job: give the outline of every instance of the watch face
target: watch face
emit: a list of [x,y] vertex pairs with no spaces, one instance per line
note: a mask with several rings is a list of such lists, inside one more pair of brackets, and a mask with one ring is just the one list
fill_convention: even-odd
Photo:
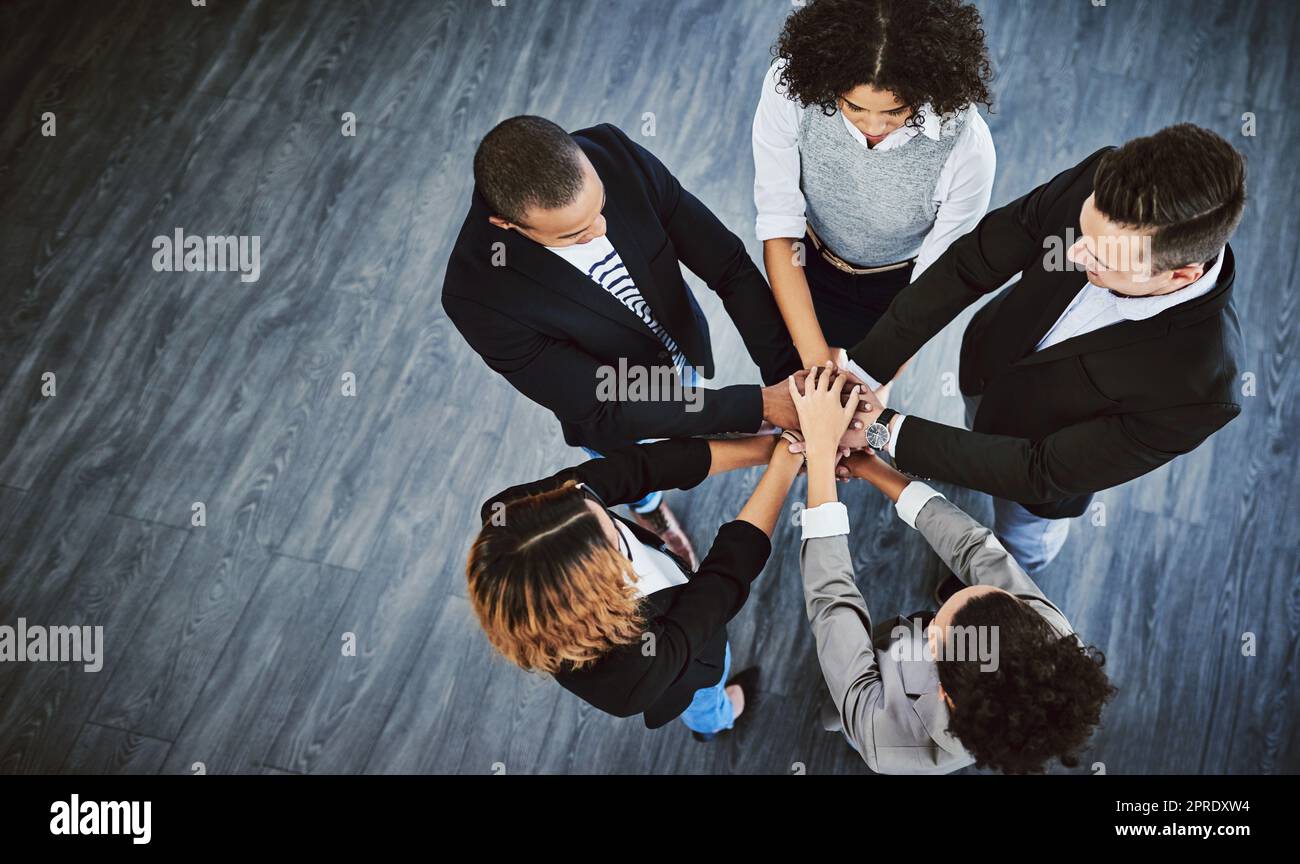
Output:
[[888,444],[889,438],[889,433],[888,429],[885,425],[874,422],[866,429],[866,439],[869,446],[876,450],[882,449]]

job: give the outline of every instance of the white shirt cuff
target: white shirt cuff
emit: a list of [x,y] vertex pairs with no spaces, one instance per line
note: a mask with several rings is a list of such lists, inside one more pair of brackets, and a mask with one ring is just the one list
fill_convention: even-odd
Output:
[[802,536],[803,540],[849,534],[849,524],[846,506],[842,503],[837,501],[822,504],[816,507],[803,510],[801,516]]
[[904,489],[895,505],[898,516],[911,528],[916,529],[915,521],[925,504],[935,497],[944,498],[942,494],[920,481],[911,481]]
[[886,449],[891,458],[896,458],[896,452],[897,442],[900,436],[902,427],[907,416],[899,414],[895,419],[895,423],[893,421],[890,437],[886,445]]
[[[873,391],[878,389],[883,385],[868,373],[857,363],[851,359],[848,359],[846,365],[847,369],[862,379],[869,389]],[[856,346],[837,346],[847,350]]]
[[[760,243],[770,239],[786,238],[798,241],[802,240],[806,232],[806,220],[802,215],[760,214],[756,220],[756,232],[757,238]],[[809,254],[809,250],[805,250],[805,254]]]

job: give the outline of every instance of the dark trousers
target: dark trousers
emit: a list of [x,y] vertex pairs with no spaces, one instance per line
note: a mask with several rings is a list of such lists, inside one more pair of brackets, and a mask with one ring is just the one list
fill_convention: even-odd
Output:
[[860,342],[884,313],[896,295],[909,284],[914,264],[878,274],[856,275],[843,272],[824,259],[808,235],[804,239],[807,256],[805,272],[818,322],[828,345],[834,348],[850,349]]

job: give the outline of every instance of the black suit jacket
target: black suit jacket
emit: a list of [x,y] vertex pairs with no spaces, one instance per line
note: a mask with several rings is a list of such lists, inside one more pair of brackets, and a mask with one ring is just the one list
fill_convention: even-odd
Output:
[[[647,632],[653,635],[653,653],[646,651],[642,640],[612,651],[593,664],[579,670],[563,669],[554,677],[565,688],[604,712],[623,718],[643,713],[646,727],[659,728],[681,714],[690,703],[696,690],[718,684],[724,672],[727,622],[739,612],[771,551],[770,541],[763,531],[746,521],[724,523],[695,574],[652,533],[610,511],[608,515],[625,523],[642,542],[672,556],[689,578],[688,583],[651,593],[641,603]],[[485,502],[480,515],[486,525],[496,504],[559,486],[571,479],[586,483],[609,506],[637,501],[653,490],[694,487],[708,475],[711,459],[707,440],[686,439],[626,447],[544,479],[508,489]]]
[[[901,364],[966,307],[1019,273],[1021,279],[976,313],[962,338],[959,385],[964,394],[983,396],[971,432],[908,416],[896,446],[896,464],[908,473],[948,481],[1022,503],[1033,513],[1049,517],[1072,517],[1085,511],[1092,493],[1133,479],[1192,449],[1240,413],[1236,386],[1243,341],[1231,298],[1236,268],[1230,246],[1214,290],[1147,319],[1114,324],[1035,352],[1036,345],[1086,283],[1085,272],[1061,269],[1061,252],[1079,235],[1079,210],[1092,191],[1096,166],[1106,147],[1016,201],[987,214],[972,232],[957,240],[920,278],[896,297],[886,314],[849,355],[880,381],[892,378]],[[1060,239],[1055,258],[1043,241],[1051,236]]]
[[[756,430],[763,419],[758,386],[739,385],[703,392],[698,411],[686,411],[688,401],[601,401],[596,394],[597,370],[602,364],[616,368],[621,357],[630,367],[672,367],[663,344],[638,317],[574,266],[517,232],[489,224],[490,211],[477,189],[449,260],[442,298],[446,313],[472,347],[520,392],[554,412],[562,423],[566,442],[605,451],[644,439]],[[720,295],[765,383],[773,384],[799,368],[800,362],[769,287],[739,240],[650,153],[611,124],[572,133],[605,185],[608,236],[650,308],[691,364],[711,378],[715,369],[707,321],[682,277],[680,261]]]

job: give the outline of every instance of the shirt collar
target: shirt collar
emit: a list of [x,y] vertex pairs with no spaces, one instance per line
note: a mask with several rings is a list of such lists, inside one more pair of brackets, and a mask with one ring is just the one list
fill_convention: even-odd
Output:
[[[906,124],[893,131],[871,150],[884,151],[900,146],[910,140],[919,132],[936,141],[940,139],[942,124],[940,118],[927,103],[921,110],[924,114],[924,120],[920,129]],[[854,139],[864,147],[868,146],[865,136],[847,117],[841,110],[840,115],[845,126]]]
[[1213,264],[1195,281],[1174,292],[1162,295],[1142,297],[1128,297],[1111,294],[1116,310],[1124,319],[1132,321],[1145,320],[1177,305],[1199,298],[1214,289],[1223,266],[1224,250],[1220,250]]
[[631,530],[618,519],[613,519],[615,526],[626,543],[635,581],[634,585],[638,594],[644,596],[679,582],[678,575],[664,570],[648,548],[636,537]]

